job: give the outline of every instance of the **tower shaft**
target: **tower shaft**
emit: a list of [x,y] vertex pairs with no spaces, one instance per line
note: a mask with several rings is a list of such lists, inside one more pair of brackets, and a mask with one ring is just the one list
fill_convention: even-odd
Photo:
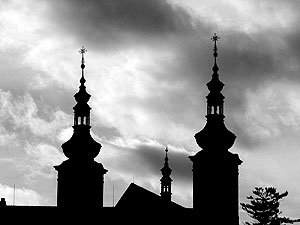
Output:
[[88,208],[99,208],[103,207],[103,197],[104,175],[107,171],[101,163],[95,161],[94,159],[99,153],[101,148],[101,144],[95,141],[90,134],[90,112],[91,108],[88,104],[91,95],[86,92],[84,73],[85,64],[84,55],[86,53],[86,49],[84,47],[79,51],[82,55],[81,66],[82,72],[80,82],[79,91],[74,96],[77,103],[73,108],[74,112],[74,116],[73,135],[68,141],[62,144],[63,152],[68,159],[63,162],[59,165],[54,167],[58,172],[57,199],[57,206],[67,209],[71,209],[83,207]]
[[207,84],[210,93],[206,96],[207,102],[207,120],[206,124],[202,130],[195,134],[195,138],[197,143],[202,150],[198,151],[195,155],[189,157],[193,164],[193,208],[195,213],[204,222],[212,224],[224,224],[239,225],[238,209],[239,205],[238,200],[238,167],[242,162],[237,154],[232,153],[228,151],[234,143],[236,136],[230,131],[226,127],[224,123],[224,97],[221,92],[224,85],[219,79],[217,60],[218,53],[217,50],[217,42],[219,38],[216,34],[211,38],[214,43],[213,51],[214,61],[212,78]]

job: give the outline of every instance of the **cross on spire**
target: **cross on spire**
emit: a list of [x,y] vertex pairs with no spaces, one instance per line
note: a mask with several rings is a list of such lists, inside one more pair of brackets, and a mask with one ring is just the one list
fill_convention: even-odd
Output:
[[213,51],[214,51],[213,55],[215,58],[215,62],[216,64],[216,59],[218,55],[217,50],[217,42],[220,38],[215,32],[211,39],[214,43],[214,46]]
[[217,42],[220,38],[215,32],[211,39],[214,43],[214,49],[213,47],[214,54],[213,52],[214,59],[215,57],[213,71],[216,72],[218,71],[217,62],[216,58],[217,58],[218,55],[217,50],[218,50],[217,47]]
[[216,42],[217,41],[221,38],[215,33],[214,34],[211,39],[211,40]]
[[168,151],[168,147],[166,147],[165,152],[166,152],[165,159],[165,166],[167,164],[168,166],[168,156],[167,155]]
[[81,62],[82,76],[80,81],[83,85],[85,82],[84,76],[84,72],[85,64],[84,55],[87,51],[87,50],[83,45],[82,47],[79,51],[79,52],[82,56]]
[[216,43],[220,38],[215,32],[211,39],[214,43],[214,52],[218,51],[217,50],[217,44]]
[[81,63],[84,64],[85,63],[84,59],[84,55],[87,51],[87,50],[83,45],[82,47],[79,51],[79,52],[82,56],[82,60]]

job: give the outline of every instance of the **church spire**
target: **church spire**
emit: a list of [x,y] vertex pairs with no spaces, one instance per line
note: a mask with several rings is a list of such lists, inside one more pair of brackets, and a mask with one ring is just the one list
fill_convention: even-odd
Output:
[[81,125],[90,126],[90,111],[91,109],[87,102],[88,102],[91,96],[91,95],[86,92],[86,88],[84,84],[85,84],[86,81],[84,77],[84,72],[85,64],[84,55],[87,51],[86,48],[82,47],[79,51],[79,52],[82,56],[81,63],[81,75],[79,91],[74,96],[77,103],[73,108],[74,110],[74,126]]
[[100,162],[96,162],[94,159],[99,153],[101,148],[101,144],[94,140],[90,133],[90,112],[91,108],[88,104],[91,95],[86,92],[84,73],[85,65],[84,55],[87,51],[83,46],[79,52],[81,55],[81,74],[79,90],[74,96],[77,104],[73,107],[74,113],[73,135],[69,140],[62,144],[63,153],[68,158],[59,165],[53,167],[58,171],[57,196],[57,206],[66,209],[67,212],[82,210],[90,209],[97,210],[103,208],[103,197],[104,175],[107,171]]
[[217,43],[220,38],[217,34],[214,34],[211,39],[214,43],[213,52],[214,60],[214,64],[212,68],[213,72],[211,79],[206,85],[207,85],[209,92],[206,97],[207,101],[207,113],[206,117],[207,119],[207,123],[203,129],[195,135],[196,140],[198,145],[203,149],[212,149],[212,151],[228,150],[234,143],[236,136],[230,131],[226,127],[224,123],[224,100],[225,98],[221,92],[223,88],[224,83],[220,81],[218,72],[219,70],[217,63],[218,52]]
[[165,161],[164,164],[163,169],[162,167],[161,172],[163,176],[160,181],[161,181],[161,196],[164,200],[169,201],[171,201],[171,194],[172,196],[171,189],[171,184],[172,180],[170,177],[172,170],[170,169],[168,161],[169,161],[167,153],[168,153],[168,148],[166,147],[165,151],[166,153],[164,161]]
[[[77,103],[73,108],[74,112],[74,123],[73,127],[74,131],[73,135],[70,140],[63,144],[62,147],[65,155],[69,158],[95,158],[98,154],[101,148],[101,144],[96,142],[90,135],[90,114],[91,108],[88,103],[91,96],[86,90],[85,83],[86,81],[84,75],[85,63],[84,54],[88,51],[83,47],[78,51],[81,55],[81,74],[79,90],[74,96]],[[82,149],[78,148],[82,145]]]
[[221,92],[224,85],[219,79],[217,60],[218,54],[217,43],[219,38],[215,33],[211,39],[214,43],[213,53],[214,59],[214,64],[212,68],[213,72],[211,80],[207,84],[210,93],[206,96],[207,102],[207,122],[202,130],[195,134],[195,139],[201,150],[189,158],[193,163],[193,206],[194,210],[202,218],[211,218],[215,216],[214,210],[217,201],[218,207],[223,209],[220,217],[216,218],[215,224],[226,224],[239,225],[238,208],[238,167],[242,162],[239,158],[238,154],[228,151],[233,145],[236,138],[235,134],[226,128],[224,121],[224,112],[223,108],[224,102],[224,97]]
[[218,55],[217,42],[220,38],[220,37],[216,35],[216,32],[211,39],[214,43],[213,53],[214,59],[214,65],[212,68],[213,72],[211,81],[207,83],[207,86],[210,92],[207,96],[207,115],[213,114],[217,114],[221,116],[222,117],[224,117],[224,105],[223,107],[225,97],[222,95],[221,91],[223,88],[224,84],[219,80],[219,76],[218,73],[219,69],[217,65],[217,59]]

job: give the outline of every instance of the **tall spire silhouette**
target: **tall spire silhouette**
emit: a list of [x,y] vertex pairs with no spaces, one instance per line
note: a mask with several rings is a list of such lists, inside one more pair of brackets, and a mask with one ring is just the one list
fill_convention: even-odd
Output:
[[[90,132],[90,113],[91,107],[87,104],[91,96],[86,90],[85,83],[86,81],[84,77],[84,72],[85,66],[84,55],[87,51],[83,46],[79,51],[82,56],[81,63],[81,70],[82,70],[81,74],[79,90],[74,96],[77,103],[73,108],[74,112],[74,123],[73,127],[74,131],[73,135],[69,141],[65,142],[62,146],[64,154],[69,158],[88,158],[92,159],[96,157],[99,153],[102,146],[91,137]],[[85,148],[84,150],[77,147],[81,146]]]
[[221,92],[224,86],[224,83],[220,81],[218,73],[219,69],[217,65],[217,59],[218,55],[217,48],[217,41],[221,38],[215,34],[211,39],[214,43],[213,53],[214,59],[214,64],[212,68],[213,72],[211,79],[206,85],[207,85],[209,92],[206,97],[207,101],[207,115],[206,113],[207,122],[204,128],[199,132],[195,136],[196,141],[199,146],[203,149],[216,149],[213,151],[226,151],[231,148],[235,141],[236,137],[232,132],[227,129],[224,123],[224,117],[225,119],[224,110],[224,100],[225,98]]
[[223,107],[224,101],[224,97],[221,92],[223,88],[224,84],[219,80],[219,76],[218,74],[219,68],[217,65],[217,59],[218,55],[217,48],[217,41],[221,38],[215,34],[214,35],[211,39],[214,43],[213,53],[214,59],[214,64],[212,68],[213,72],[211,81],[207,83],[207,86],[210,92],[206,98],[207,98],[207,115],[214,114],[218,114],[222,115],[224,114],[223,110],[224,106]]
[[104,175],[107,171],[102,164],[94,161],[94,159],[99,153],[102,146],[91,137],[90,132],[90,112],[91,108],[88,104],[91,95],[86,91],[84,74],[85,64],[84,55],[87,51],[83,46],[79,52],[82,56],[81,61],[81,74],[79,90],[74,96],[77,104],[73,107],[74,113],[73,135],[69,140],[62,144],[63,152],[68,159],[60,165],[54,167],[58,172],[58,179],[57,202],[58,206],[68,207],[72,207],[81,205],[87,207],[103,207],[103,191]]
[[168,159],[169,161],[168,157],[167,152],[168,154],[168,148],[166,147],[165,151],[166,153],[164,161],[165,161],[164,164],[163,168],[161,169],[162,177],[160,180],[161,182],[161,193],[160,193],[162,198],[167,201],[171,201],[171,194],[172,196],[171,188],[171,184],[172,180],[170,176],[172,171],[170,167],[169,166]]
[[238,154],[234,154],[228,151],[234,144],[236,137],[232,132],[227,129],[224,123],[224,100],[225,98],[221,92],[224,85],[219,79],[217,60],[218,55],[217,42],[220,38],[215,33],[211,39],[214,43],[213,51],[214,61],[212,78],[207,84],[209,92],[206,97],[207,101],[207,112],[206,116],[207,120],[206,124],[202,130],[195,134],[195,138],[197,143],[202,150],[197,152],[194,156],[189,157],[193,164],[193,207],[196,213],[202,218],[215,218],[215,209],[218,208],[218,216],[213,224],[226,224],[239,225],[238,210],[238,167],[242,162],[239,158]]

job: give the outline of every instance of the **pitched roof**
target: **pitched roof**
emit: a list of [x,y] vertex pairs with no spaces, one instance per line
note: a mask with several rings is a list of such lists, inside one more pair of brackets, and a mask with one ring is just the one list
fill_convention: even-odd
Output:
[[183,209],[184,207],[176,203],[171,201],[172,202],[165,201],[158,195],[148,190],[133,183],[131,183],[122,196],[116,205],[116,208],[134,209],[147,210],[147,209],[156,210]]

